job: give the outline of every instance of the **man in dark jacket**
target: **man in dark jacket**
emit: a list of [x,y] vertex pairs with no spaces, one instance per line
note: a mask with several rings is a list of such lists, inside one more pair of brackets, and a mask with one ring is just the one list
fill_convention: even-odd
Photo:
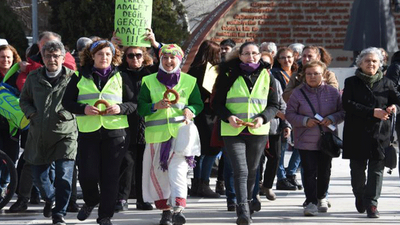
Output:
[[[46,43],[41,50],[43,57],[44,67],[34,71],[28,76],[21,93],[20,104],[22,110],[26,116],[31,122],[28,137],[25,148],[25,154],[24,159],[32,165],[32,172],[34,183],[40,190],[42,197],[46,202],[43,212],[44,216],[53,218],[53,224],[62,225],[66,223],[63,218],[66,214],[66,211],[71,193],[71,186],[74,162],[77,150],[77,138],[78,134],[75,116],[64,109],[61,103],[67,85],[74,71],[62,66],[65,55],[65,50],[63,45],[60,41],[54,40]],[[55,181],[53,185],[49,176],[49,171],[53,164],[55,168]],[[54,208],[52,209],[54,201],[56,203]]]
[[[392,57],[391,63],[386,72],[386,77],[393,81],[397,90],[400,91],[400,51],[396,51]],[[398,140],[400,140],[400,119],[397,119],[396,124],[397,141]],[[399,159],[399,173],[400,171],[400,157]]]

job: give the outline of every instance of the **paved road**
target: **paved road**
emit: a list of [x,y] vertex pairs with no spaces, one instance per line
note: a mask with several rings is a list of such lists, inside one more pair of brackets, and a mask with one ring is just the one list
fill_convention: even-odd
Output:
[[[276,191],[278,198],[274,201],[268,201],[263,195],[262,200],[262,210],[253,215],[254,224],[322,224],[326,225],[331,224],[400,224],[400,181],[397,169],[391,175],[385,174],[383,189],[378,208],[382,217],[378,219],[372,219],[366,218],[366,214],[359,214],[356,210],[350,184],[348,160],[338,159],[334,159],[333,164],[329,198],[332,205],[328,212],[314,217],[304,217],[302,213],[302,209],[301,205],[305,199],[303,191]],[[187,224],[195,225],[214,224],[235,224],[235,213],[226,211],[226,200],[222,197],[218,199],[188,198],[188,206],[184,213],[187,218]],[[134,200],[130,200],[129,210],[124,212],[115,214],[113,220],[113,224],[120,225],[157,225],[160,218],[160,212],[155,210],[151,211],[142,211],[136,210]],[[0,219],[0,225],[23,224],[51,224],[51,220],[42,216],[43,202],[39,205],[30,205],[27,212],[19,214],[10,214],[6,212],[10,205],[6,206],[1,212]],[[67,224],[77,224],[92,225],[96,224],[96,220],[97,211],[95,210],[90,218],[83,222],[76,220],[76,213],[69,213],[66,217]],[[209,183],[215,184],[215,179]],[[82,199],[77,203],[82,204]],[[15,202],[14,198],[11,202]]]

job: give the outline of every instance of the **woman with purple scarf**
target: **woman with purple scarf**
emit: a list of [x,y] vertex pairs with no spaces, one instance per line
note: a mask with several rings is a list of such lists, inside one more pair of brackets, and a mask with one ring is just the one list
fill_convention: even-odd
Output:
[[[155,202],[156,208],[163,211],[160,225],[178,225],[186,223],[186,219],[181,211],[186,207],[187,189],[187,180],[186,176],[189,167],[195,167],[193,156],[184,156],[175,152],[174,140],[177,138],[179,128],[199,114],[203,108],[203,104],[198,86],[196,84],[196,78],[180,71],[180,67],[184,53],[178,45],[174,44],[169,44],[162,47],[159,52],[160,60],[160,64],[158,72],[144,77],[138,99],[138,113],[145,118],[146,125],[145,132],[146,147],[143,158],[143,180],[142,184],[144,201],[149,202]],[[179,94],[173,98],[173,93],[165,96],[165,92],[170,89]],[[176,103],[172,103],[174,99],[179,98]]]
[[250,215],[251,211],[259,211],[260,207],[260,202],[251,202],[253,189],[256,182],[256,174],[259,164],[261,156],[266,146],[269,129],[269,121],[275,117],[279,109],[278,96],[274,77],[269,74],[263,61],[260,60],[261,56],[258,46],[252,42],[247,42],[242,44],[239,50],[239,56],[221,64],[219,73],[214,87],[215,91],[215,96],[212,102],[212,106],[215,112],[221,119],[221,132],[226,148],[225,154],[229,159],[233,168],[234,182],[237,200],[236,212],[238,217],[236,223],[240,225],[250,224],[252,221]]
[[[85,203],[78,213],[77,218],[82,221],[87,219],[95,206],[99,204],[97,223],[104,225],[111,225],[111,219],[113,215],[117,196],[120,165],[126,152],[126,129],[129,125],[127,119],[127,115],[132,113],[136,110],[137,106],[132,84],[128,75],[119,71],[116,66],[121,63],[121,53],[111,42],[104,40],[99,40],[87,47],[81,54],[81,67],[76,76],[72,76],[65,92],[62,104],[66,110],[76,114],[79,133],[78,143],[79,167],[79,179],[83,194],[83,199]],[[108,104],[96,106],[97,100],[106,100]]]

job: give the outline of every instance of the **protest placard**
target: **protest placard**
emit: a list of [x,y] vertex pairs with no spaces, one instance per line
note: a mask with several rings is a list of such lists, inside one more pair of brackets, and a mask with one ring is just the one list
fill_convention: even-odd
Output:
[[116,0],[115,9],[115,35],[120,38],[124,46],[137,46],[150,47],[150,42],[145,40],[146,28],[151,28],[152,8],[152,0]]

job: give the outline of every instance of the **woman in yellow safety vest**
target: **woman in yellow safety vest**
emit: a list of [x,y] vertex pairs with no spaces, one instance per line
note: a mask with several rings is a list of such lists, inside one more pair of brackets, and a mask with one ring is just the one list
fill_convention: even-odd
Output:
[[[192,152],[185,154],[176,152],[175,140],[178,134],[179,128],[189,121],[203,109],[203,104],[195,78],[185,73],[181,72],[180,67],[184,53],[179,46],[174,44],[163,45],[159,52],[160,60],[159,72],[143,77],[138,100],[138,111],[141,116],[145,117],[146,126],[145,131],[146,146],[143,158],[143,180],[142,184],[143,192],[143,198],[145,202],[155,202],[156,208],[163,211],[160,225],[170,225],[174,224],[179,225],[187,222],[181,211],[186,207],[187,189],[187,179],[186,177],[189,166],[194,168],[194,161]],[[175,91],[179,94],[179,100],[174,104],[169,101],[163,96],[167,89],[171,89]],[[169,98],[173,99],[172,94],[170,94]]]
[[[117,198],[119,171],[121,163],[126,151],[126,134],[125,130],[128,126],[127,115],[135,111],[137,106],[131,82],[127,74],[119,72],[116,66],[121,63],[121,53],[111,42],[104,40],[99,40],[87,47],[81,54],[81,69],[71,79],[64,96],[63,105],[69,111],[77,115],[77,121],[79,132],[79,143],[78,147],[79,161],[79,179],[85,203],[76,217],[80,220],[86,220],[95,206],[99,203],[98,217],[97,222],[100,224],[109,225],[114,212],[115,203]],[[109,106],[102,105],[94,106],[98,100],[106,100]]]
[[226,147],[227,155],[231,162],[233,168],[234,178],[234,183],[237,200],[237,212],[238,218],[236,224],[251,224],[250,211],[258,211],[261,207],[259,201],[251,202],[253,189],[255,184],[256,171],[259,165],[260,159],[267,142],[267,135],[269,132],[269,121],[274,118],[279,108],[278,97],[276,90],[276,84],[273,78],[265,68],[264,62],[260,60],[261,56],[258,46],[252,42],[247,42],[242,44],[239,50],[239,56],[221,64],[219,74],[216,81],[215,88],[215,96],[212,103],[215,112],[221,119],[221,133]]

